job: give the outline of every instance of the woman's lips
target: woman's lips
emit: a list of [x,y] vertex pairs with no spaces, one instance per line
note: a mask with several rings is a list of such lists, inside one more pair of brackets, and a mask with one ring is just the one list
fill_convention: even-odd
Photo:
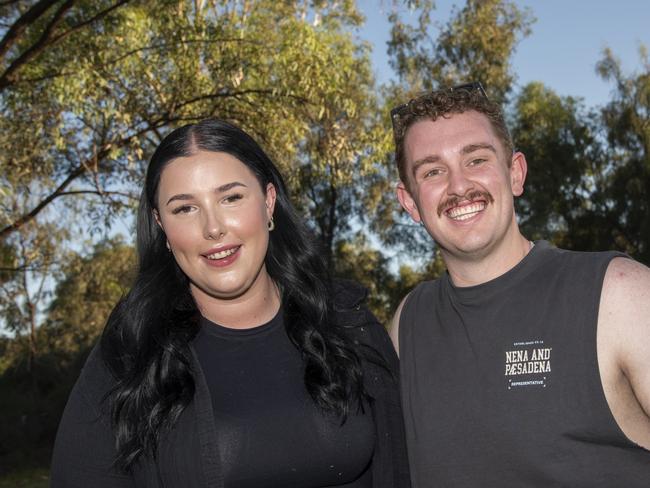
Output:
[[207,264],[214,267],[225,267],[231,264],[239,257],[241,246],[230,246],[216,250],[212,250],[202,255],[202,256]]

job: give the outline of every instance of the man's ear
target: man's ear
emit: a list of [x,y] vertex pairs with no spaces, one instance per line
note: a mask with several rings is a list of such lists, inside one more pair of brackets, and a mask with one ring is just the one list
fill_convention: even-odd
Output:
[[416,202],[412,196],[404,183],[401,180],[397,185],[396,190],[397,196],[399,201],[401,205],[409,214],[413,220],[417,223],[421,223],[421,217]]
[[512,157],[510,168],[510,179],[512,192],[515,197],[521,196],[524,191],[524,184],[527,173],[527,163],[524,154],[520,152],[515,152]]
[[265,196],[267,212],[267,218],[270,220],[273,216],[275,204],[277,196],[275,187],[272,183],[268,183],[266,187],[266,194]]

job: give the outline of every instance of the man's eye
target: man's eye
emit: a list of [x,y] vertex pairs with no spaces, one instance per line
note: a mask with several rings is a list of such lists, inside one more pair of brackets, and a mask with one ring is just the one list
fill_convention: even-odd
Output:
[[472,166],[476,166],[481,164],[485,162],[487,160],[482,158],[478,158],[470,161],[469,165]]
[[441,174],[441,170],[437,168],[433,169],[431,169],[425,172],[423,176],[424,176],[424,178],[436,176],[440,174]]
[[187,212],[191,211],[192,207],[188,205],[184,205],[173,209],[172,214],[176,215],[177,214],[184,213],[189,213]]

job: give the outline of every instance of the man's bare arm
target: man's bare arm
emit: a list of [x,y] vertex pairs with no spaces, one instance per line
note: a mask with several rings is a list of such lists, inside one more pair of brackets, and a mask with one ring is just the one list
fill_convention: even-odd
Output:
[[613,414],[622,430],[630,439],[650,450],[650,269],[634,260],[623,258],[616,258],[610,263],[605,276],[601,298],[598,325],[598,352],[601,377],[607,399]]

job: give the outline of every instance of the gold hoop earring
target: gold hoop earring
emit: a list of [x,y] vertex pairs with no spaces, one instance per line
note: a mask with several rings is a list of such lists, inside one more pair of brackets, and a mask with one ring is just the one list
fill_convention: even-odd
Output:
[[269,231],[273,231],[275,228],[275,224],[273,218],[274,217],[271,217],[267,225],[268,225],[268,229]]

